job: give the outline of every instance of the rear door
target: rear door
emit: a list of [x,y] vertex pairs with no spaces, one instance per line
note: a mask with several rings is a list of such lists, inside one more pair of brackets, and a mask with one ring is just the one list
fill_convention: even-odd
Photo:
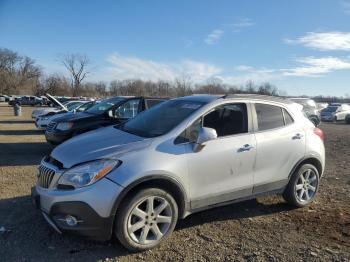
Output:
[[288,183],[288,177],[291,171],[298,161],[304,157],[305,153],[305,134],[303,128],[296,122],[286,108],[266,103],[254,103],[253,106],[255,135],[257,144],[257,151],[254,176],[254,188],[253,192],[257,193],[280,189]]

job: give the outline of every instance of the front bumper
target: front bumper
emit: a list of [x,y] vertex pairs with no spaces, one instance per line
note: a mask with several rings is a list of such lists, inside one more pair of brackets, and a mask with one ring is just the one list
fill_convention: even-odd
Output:
[[54,130],[50,132],[45,132],[45,136],[47,141],[53,144],[60,144],[69,139],[72,137],[72,132],[70,131],[61,131],[57,132]]
[[[47,222],[59,233],[70,233],[97,240],[104,241],[110,239],[113,231],[113,223],[115,214],[112,211],[115,200],[123,188],[108,179],[102,179],[95,184],[88,187],[78,189],[70,190],[44,189],[37,186],[32,188],[32,200],[36,207],[41,210]],[[74,216],[78,222],[76,226],[70,226],[63,220],[67,215]]]

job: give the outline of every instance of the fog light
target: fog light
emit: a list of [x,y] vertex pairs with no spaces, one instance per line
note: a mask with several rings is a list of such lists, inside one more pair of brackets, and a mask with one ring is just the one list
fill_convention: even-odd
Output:
[[66,217],[65,215],[64,222],[69,226],[76,226],[78,223],[78,221],[74,216],[68,215]]

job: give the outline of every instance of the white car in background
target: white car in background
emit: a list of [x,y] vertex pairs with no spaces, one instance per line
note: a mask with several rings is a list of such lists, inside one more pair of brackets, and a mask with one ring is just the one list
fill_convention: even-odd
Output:
[[96,104],[94,101],[71,101],[75,103],[74,104],[70,103],[71,104],[67,104],[67,109],[69,109],[68,111],[50,112],[46,114],[38,116],[35,121],[35,123],[36,127],[40,130],[46,130],[47,125],[53,120],[64,115],[69,114],[74,114],[79,112],[83,112],[91,107]]
[[69,111],[68,105],[69,106],[71,106],[78,101],[67,101],[63,103],[59,102],[56,98],[48,94],[46,94],[46,96],[54,106],[55,107],[50,107],[34,109],[32,112],[32,118],[35,119],[39,116],[42,115],[44,115],[50,112],[58,112],[63,110],[68,111]]
[[346,104],[331,104],[326,108],[321,111],[321,121],[335,121],[333,122],[340,121],[345,121],[346,116],[349,114],[350,114],[350,105]]

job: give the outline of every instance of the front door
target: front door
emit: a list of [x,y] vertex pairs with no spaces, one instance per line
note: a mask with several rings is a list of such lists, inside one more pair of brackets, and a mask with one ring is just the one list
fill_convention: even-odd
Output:
[[193,143],[187,144],[188,163],[191,205],[191,209],[195,209],[216,204],[251,195],[253,186],[253,170],[256,152],[256,144],[254,134],[250,133],[250,126],[248,123],[248,109],[246,104],[242,103],[221,105],[198,120],[188,128],[190,140],[195,140],[196,136],[196,130],[201,126],[213,128],[217,131],[218,138],[207,142],[203,148],[198,152],[193,152]]

